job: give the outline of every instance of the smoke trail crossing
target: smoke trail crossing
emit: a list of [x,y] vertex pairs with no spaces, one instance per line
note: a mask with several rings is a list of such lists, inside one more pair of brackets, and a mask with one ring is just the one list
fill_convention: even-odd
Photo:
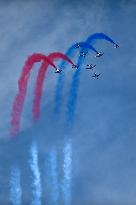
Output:
[[55,65],[44,55],[39,53],[37,53],[28,57],[22,70],[22,72],[20,78],[18,82],[18,92],[16,96],[14,101],[13,106],[11,117],[12,117],[11,122],[11,133],[12,135],[16,135],[18,133],[20,124],[20,119],[23,108],[24,102],[26,96],[27,90],[28,78],[29,80],[30,73],[32,69],[34,64],[37,62],[42,62],[40,61],[48,62],[48,65],[52,65],[55,69],[57,69]]
[[[48,64],[46,62],[42,64],[39,70],[36,82],[35,90],[34,94],[34,98],[32,112],[33,110],[33,116],[35,120],[39,118],[40,112],[40,105],[42,94],[43,85],[46,73],[48,68]],[[58,59],[62,59],[67,62],[71,64],[72,65],[74,64],[67,56],[62,53],[58,52],[53,52],[55,53],[52,53],[48,55],[48,59],[52,62],[53,62]]]
[[63,170],[64,176],[63,185],[64,201],[64,205],[70,205],[72,200],[72,190],[71,192],[72,184],[72,144],[70,139],[69,141],[67,141],[64,147],[64,151],[63,149],[64,155]]
[[[62,92],[64,84],[65,76],[64,70],[63,72],[63,75],[59,75],[56,87],[55,98],[55,103],[56,101],[55,108],[55,113],[58,114],[59,114],[61,106],[62,98]],[[97,54],[99,53],[93,46],[88,43],[90,42],[78,42],[80,43],[76,43],[70,47],[67,51],[65,55],[69,57],[70,58],[72,58],[74,54],[75,49],[76,50],[79,51],[79,48],[81,48],[80,51],[83,51],[88,52],[88,50],[91,50]],[[62,62],[59,67],[60,67],[63,71],[67,64],[67,62],[66,61],[62,61]],[[79,56],[79,62],[82,58],[82,56]]]
[[10,200],[13,205],[21,205],[22,197],[22,191],[21,187],[20,180],[21,175],[20,170],[16,165],[14,168],[13,166],[11,170],[10,187]]
[[31,146],[30,151],[31,158],[29,162],[32,173],[32,192],[33,196],[32,205],[41,205],[41,198],[42,194],[41,185],[40,172],[38,162],[38,152],[36,143],[33,142]]

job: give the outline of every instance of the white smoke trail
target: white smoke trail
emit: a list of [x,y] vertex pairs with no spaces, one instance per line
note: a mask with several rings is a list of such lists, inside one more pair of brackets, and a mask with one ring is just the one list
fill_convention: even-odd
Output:
[[38,152],[36,143],[32,143],[30,151],[31,156],[30,165],[31,170],[33,175],[32,189],[33,197],[32,205],[41,205],[41,197],[42,193],[41,188],[41,183],[40,174],[38,162]]
[[66,205],[70,205],[71,203],[72,198],[71,194],[72,196],[71,192],[72,178],[72,143],[70,139],[69,141],[67,141],[64,147],[64,151],[63,149],[64,155],[63,169],[64,175],[63,187],[64,197],[64,204]]
[[21,205],[22,191],[21,189],[20,178],[21,175],[20,170],[16,165],[14,168],[13,166],[11,170],[10,183],[10,200],[13,205]]
[[55,205],[59,204],[58,203],[59,192],[58,187],[59,189],[58,184],[58,180],[57,165],[57,155],[55,147],[53,147],[50,154],[50,170],[52,185],[51,183],[52,187],[52,191],[51,193],[53,204]]

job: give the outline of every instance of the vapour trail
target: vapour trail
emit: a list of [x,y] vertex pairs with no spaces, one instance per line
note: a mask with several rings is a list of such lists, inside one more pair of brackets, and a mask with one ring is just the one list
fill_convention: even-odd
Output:
[[17,166],[13,166],[11,169],[10,182],[10,200],[13,205],[21,205],[22,199],[22,192],[20,180],[21,176],[20,170]]
[[106,35],[107,34],[101,33],[96,33],[94,34],[89,36],[86,41],[87,43],[91,43],[96,42],[97,39],[101,40],[105,40],[113,44],[114,46],[117,45],[113,40],[113,39]]
[[48,63],[48,65],[52,65],[55,69],[57,69],[55,65],[44,55],[39,53],[35,53],[28,57],[22,70],[22,72],[18,82],[18,92],[15,98],[13,105],[11,117],[11,133],[13,136],[17,134],[19,130],[20,124],[21,113],[22,113],[24,102],[26,96],[27,90],[28,78],[29,80],[30,73],[33,67],[33,66],[36,62],[40,62],[43,61]]
[[32,205],[41,205],[42,203],[41,204],[42,190],[41,183],[40,172],[38,162],[38,151],[37,146],[35,142],[33,142],[30,149],[30,158],[29,162],[30,168],[32,172],[32,192],[33,196]]
[[62,188],[63,186],[64,201],[64,205],[70,205],[72,201],[72,189],[71,191],[72,187],[72,143],[70,139],[68,139],[65,143],[64,149],[63,151],[64,155],[63,168],[64,179],[63,180],[63,184]]
[[[66,61],[62,61],[62,62],[59,67],[63,70],[63,75],[59,75],[56,87],[55,98],[55,113],[59,114],[61,106],[62,99],[62,95],[63,89],[65,78],[64,68],[66,67],[67,63]],[[70,58],[74,57],[75,51],[79,51],[79,47],[80,49],[81,47],[83,52],[84,50],[88,52],[90,50],[91,50],[97,54],[99,53],[92,45],[87,42],[78,42],[80,43],[76,43],[71,46],[67,51],[65,55],[69,57]],[[83,57],[81,56],[79,56],[79,59]]]
[[[36,121],[39,117],[40,113],[40,105],[42,94],[43,85],[45,78],[46,73],[48,68],[48,64],[45,62],[43,62],[39,70],[38,75],[36,81],[36,83],[34,95],[33,108],[32,107],[33,115],[33,116]],[[52,53],[47,56],[50,61],[53,62],[56,60],[61,59],[71,64],[72,65],[74,64],[67,56],[62,53],[57,52],[53,52],[55,53]]]
[[50,167],[51,183],[51,188],[52,186],[51,190],[51,194],[53,205],[57,205],[59,201],[58,202],[59,198],[59,189],[58,180],[57,165],[57,154],[56,149],[54,146],[51,150],[50,154],[49,158],[50,156]]

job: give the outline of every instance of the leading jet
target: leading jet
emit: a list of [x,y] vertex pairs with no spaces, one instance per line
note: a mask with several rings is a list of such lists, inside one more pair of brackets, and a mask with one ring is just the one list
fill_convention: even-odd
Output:
[[62,71],[62,70],[57,68],[55,72],[55,73],[59,73],[59,75]]
[[99,75],[100,77],[101,73],[98,74],[94,73],[94,75],[92,77],[96,78],[94,79],[99,79]]

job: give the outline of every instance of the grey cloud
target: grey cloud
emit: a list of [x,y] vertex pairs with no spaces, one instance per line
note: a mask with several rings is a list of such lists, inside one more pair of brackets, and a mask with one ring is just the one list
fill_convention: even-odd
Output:
[[17,164],[21,171],[21,184],[23,196],[23,204],[31,203],[32,197],[32,191],[31,187],[32,179],[29,163],[29,150],[34,139],[37,143],[39,156],[39,167],[41,175],[42,187],[42,203],[47,202],[49,205],[51,201],[49,193],[50,188],[46,186],[51,183],[48,178],[47,165],[49,153],[54,145],[57,151],[57,160],[59,179],[60,204],[63,204],[63,195],[61,191],[61,183],[63,179],[63,168],[65,138],[69,133],[64,128],[66,105],[72,71],[67,72],[65,88],[63,95],[64,102],[62,108],[63,112],[59,118],[54,116],[53,110],[54,106],[54,93],[56,81],[56,77],[49,71],[44,88],[44,92],[41,107],[41,117],[37,123],[33,123],[31,118],[31,106],[33,98],[33,92],[38,66],[36,66],[29,84],[28,94],[23,112],[21,124],[21,132],[17,139],[4,138],[8,135],[10,125],[9,125],[12,103],[17,91],[17,82],[23,65],[26,58],[29,54],[34,52],[49,53],[57,50],[63,52],[73,43],[87,38],[91,33],[98,32],[105,32],[114,38],[120,45],[120,49],[113,49],[111,45],[103,42],[99,42],[95,44],[96,48],[105,52],[104,56],[98,61],[92,57],[91,52],[87,58],[87,62],[92,62],[97,64],[96,69],[103,73],[99,81],[93,80],[88,72],[83,68],[81,76],[77,107],[74,126],[70,136],[72,139],[72,204],[99,205],[105,204],[134,205],[136,201],[135,192],[135,170],[136,166],[135,161],[135,146],[136,142],[135,137],[135,75],[135,37],[136,31],[135,26],[135,12],[136,6],[135,1],[60,1],[56,0],[52,2],[42,1],[6,1],[0,2],[0,23],[1,29],[0,36],[1,40],[0,55],[1,74],[0,79],[0,128],[1,132],[0,151],[0,161],[1,165],[0,172],[0,200],[1,204],[10,204],[9,199],[9,182],[11,167]]

